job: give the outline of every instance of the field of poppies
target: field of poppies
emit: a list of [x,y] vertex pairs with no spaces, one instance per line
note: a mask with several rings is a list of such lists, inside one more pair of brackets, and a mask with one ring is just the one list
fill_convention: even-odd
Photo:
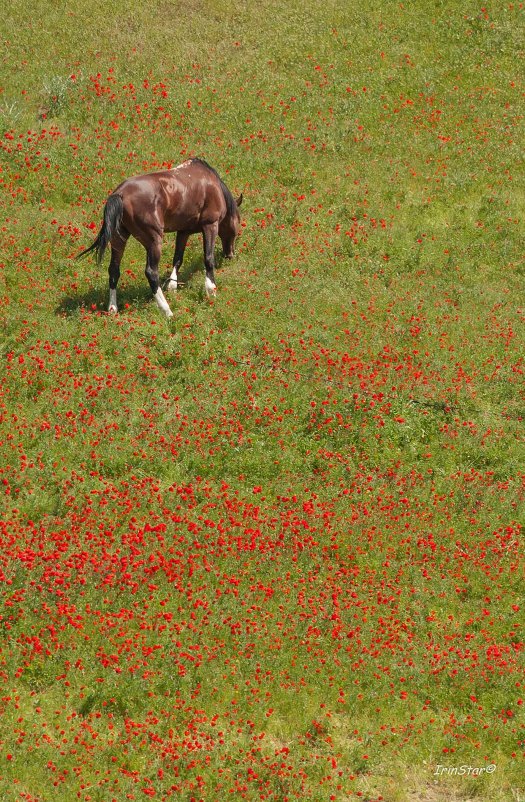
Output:
[[[0,797],[7,802],[120,802],[124,800],[377,802],[524,801],[525,755],[523,593],[524,446],[524,330],[523,3],[328,0],[319,4],[208,0],[60,4],[11,0],[1,16],[0,133],[0,310],[2,365],[0,392]],[[124,256],[117,317],[108,315],[107,264],[74,260],[98,232],[105,198],[124,177],[176,165],[193,155],[207,159],[235,194],[244,193],[243,227],[234,262],[219,262],[217,298],[205,298],[201,239],[190,240],[170,323],[159,313],[144,276],[144,250],[133,241]],[[161,271],[169,273],[175,240],[166,236]]]

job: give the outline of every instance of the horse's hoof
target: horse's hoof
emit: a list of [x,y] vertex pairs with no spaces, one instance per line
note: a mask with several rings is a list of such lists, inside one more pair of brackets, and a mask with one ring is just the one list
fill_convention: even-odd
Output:
[[166,287],[167,291],[174,292],[176,292],[178,288],[178,282],[170,279],[167,284]]
[[112,304],[108,307],[108,313],[111,315],[116,315],[118,312],[117,306],[116,306]]

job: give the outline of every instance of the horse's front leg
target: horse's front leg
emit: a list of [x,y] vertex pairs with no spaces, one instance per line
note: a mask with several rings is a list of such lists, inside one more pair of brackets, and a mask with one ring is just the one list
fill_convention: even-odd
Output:
[[109,297],[108,312],[115,315],[118,311],[117,300],[117,287],[120,276],[120,265],[128,237],[119,236],[114,238],[111,244],[111,257],[108,270],[109,276]]
[[215,258],[214,253],[215,243],[218,232],[218,223],[203,226],[203,236],[204,260],[206,272],[205,285],[205,289],[208,297],[215,297],[217,287],[216,287],[214,271],[215,267]]
[[145,272],[157,305],[162,310],[168,319],[174,316],[160,286],[159,273],[159,265],[161,253],[161,245],[162,239],[160,238],[150,245],[146,247],[147,259]]
[[166,286],[168,291],[176,291],[178,286],[178,271],[182,264],[187,243],[190,233],[188,232],[181,231],[177,233],[175,251],[173,259],[173,266],[171,274]]

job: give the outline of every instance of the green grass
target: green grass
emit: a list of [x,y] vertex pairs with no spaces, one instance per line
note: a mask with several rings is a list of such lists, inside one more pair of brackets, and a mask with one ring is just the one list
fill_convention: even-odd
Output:
[[[0,392],[0,487],[1,655],[0,795],[7,800],[231,799],[385,800],[391,802],[523,799],[522,548],[523,494],[523,196],[521,33],[524,15],[518,4],[396,3],[258,3],[113,4],[25,5],[14,0],[2,14],[3,70],[0,87],[0,315],[3,374]],[[172,299],[174,322],[162,320],[143,275],[144,251],[133,241],[124,256],[117,317],[107,316],[107,268],[73,258],[93,240],[106,196],[124,177],[178,163],[194,154],[214,165],[235,194],[244,193],[242,233],[234,262],[218,264],[218,297],[211,305],[204,296],[201,242],[190,240],[182,273],[186,285]],[[463,766],[497,769],[467,776],[437,770]],[[174,242],[166,237],[161,270],[168,273]]]

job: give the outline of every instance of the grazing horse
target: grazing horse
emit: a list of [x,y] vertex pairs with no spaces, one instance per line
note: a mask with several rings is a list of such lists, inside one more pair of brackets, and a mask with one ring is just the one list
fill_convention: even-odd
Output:
[[117,313],[117,286],[120,275],[120,263],[130,234],[144,246],[147,256],[145,273],[158,306],[169,319],[173,314],[160,286],[159,273],[162,240],[164,232],[177,232],[172,272],[167,283],[167,290],[177,290],[178,272],[183,260],[186,245],[190,234],[202,233],[206,274],[205,287],[208,296],[216,294],[214,248],[217,234],[221,240],[225,259],[233,257],[235,241],[240,231],[239,207],[242,201],[242,195],[236,200],[214,169],[202,159],[192,158],[173,168],[126,179],[110,195],[105,206],[102,226],[93,244],[80,254],[77,259],[95,250],[99,265],[102,260],[107,245],[111,244],[111,258],[109,266],[109,313]]

